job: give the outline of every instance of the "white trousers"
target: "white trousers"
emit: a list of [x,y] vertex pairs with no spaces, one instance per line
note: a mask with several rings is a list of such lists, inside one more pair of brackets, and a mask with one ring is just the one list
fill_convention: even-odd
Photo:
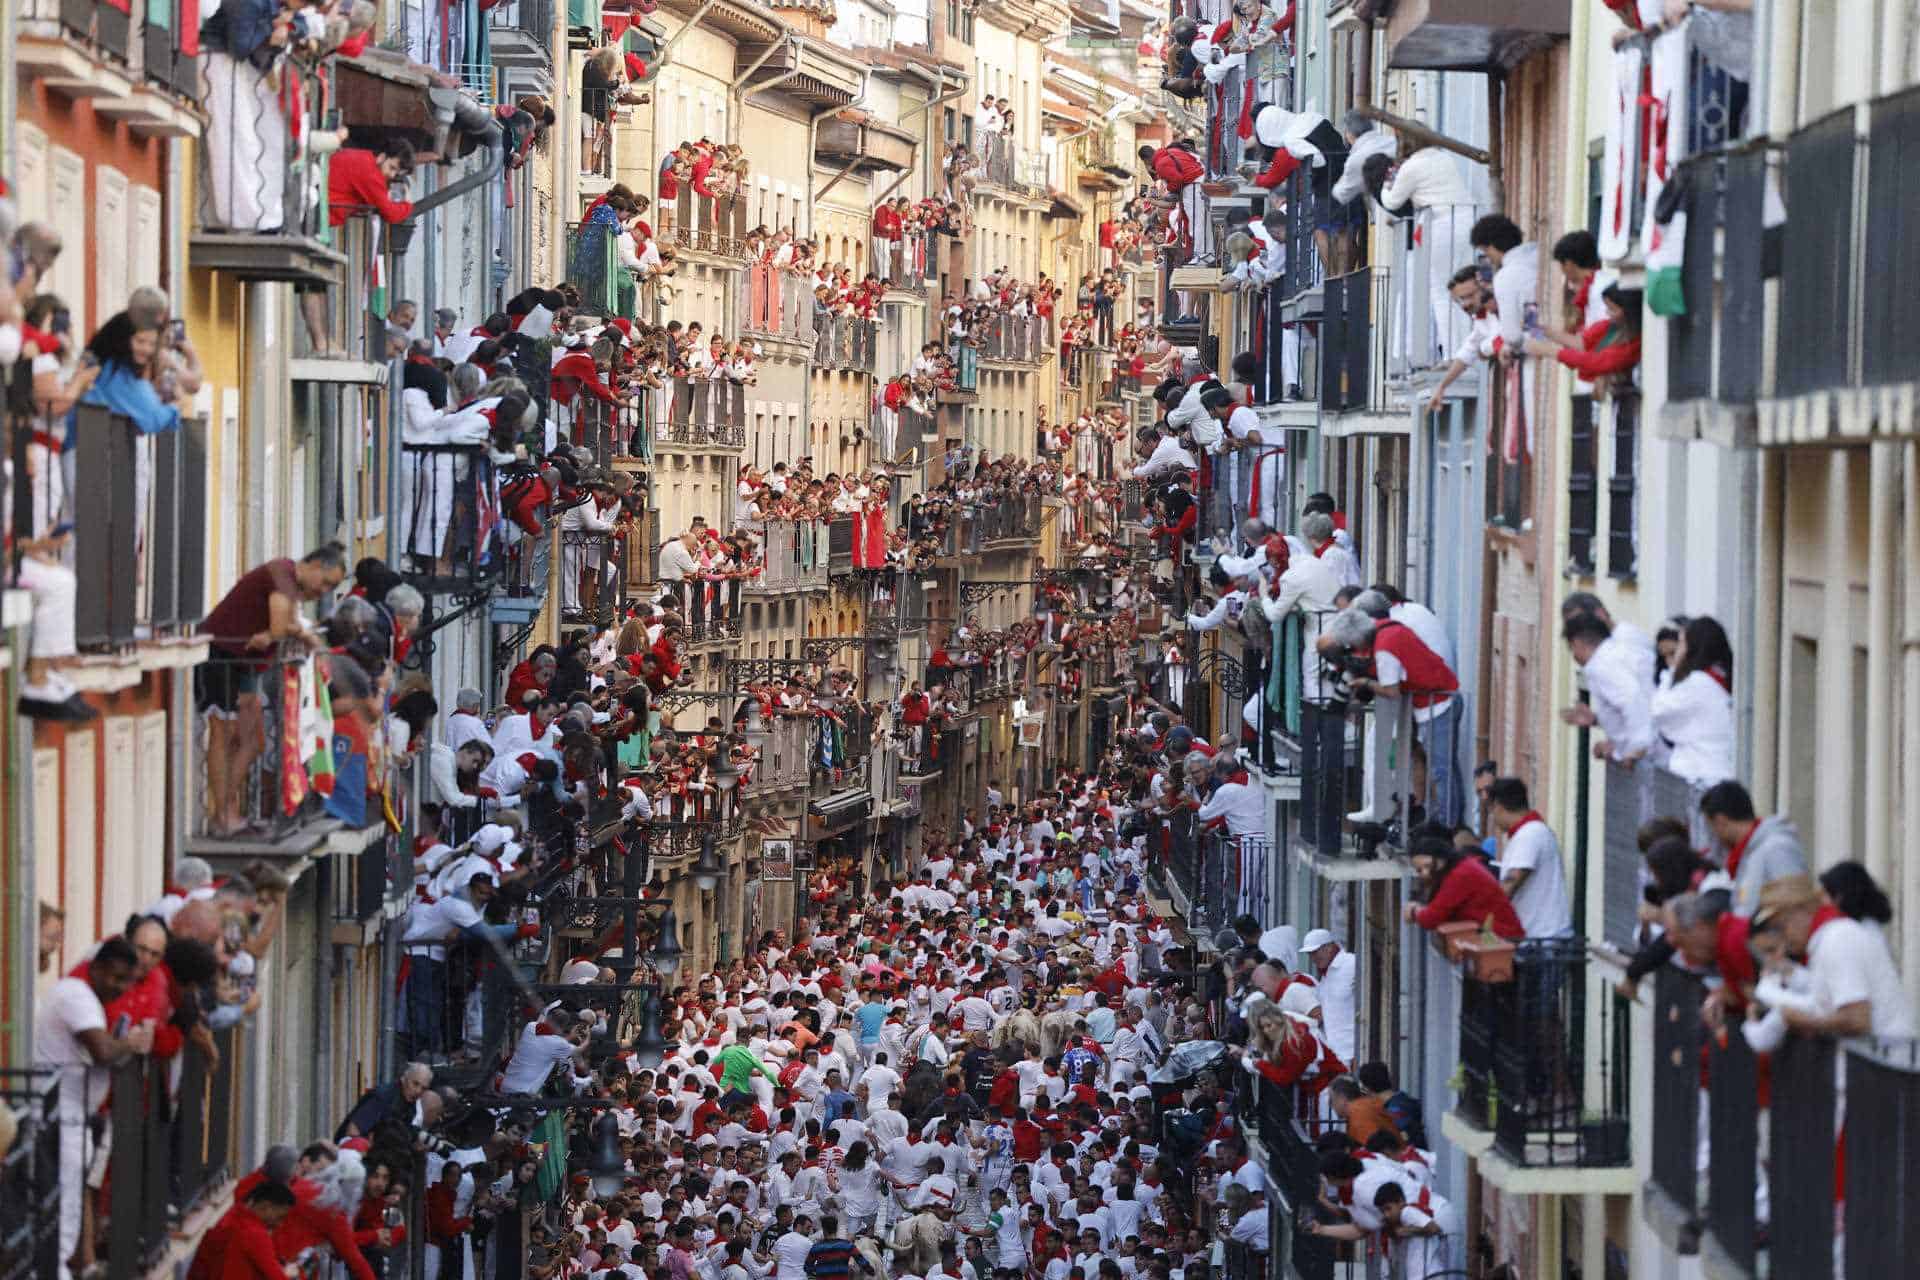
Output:
[[19,584],[31,594],[34,606],[30,655],[36,659],[53,659],[73,656],[77,653],[75,639],[75,609],[77,581],[73,572],[66,567],[31,556],[22,556],[18,576]]

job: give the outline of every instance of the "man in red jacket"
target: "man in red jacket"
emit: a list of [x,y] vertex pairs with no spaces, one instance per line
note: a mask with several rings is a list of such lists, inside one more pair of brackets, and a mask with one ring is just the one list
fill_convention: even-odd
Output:
[[1139,149],[1139,156],[1156,178],[1166,182],[1170,193],[1177,196],[1185,187],[1200,179],[1205,172],[1190,143],[1183,141],[1157,149],[1145,146]]
[[346,147],[334,153],[328,164],[329,224],[341,227],[352,214],[369,210],[375,211],[388,223],[402,222],[411,216],[413,205],[408,201],[395,201],[389,187],[409,175],[415,162],[412,144],[398,138],[384,142],[378,152]]
[[262,1182],[251,1188],[203,1237],[188,1271],[189,1276],[204,1280],[285,1280],[289,1273],[276,1254],[272,1233],[294,1210],[295,1195],[280,1183]]

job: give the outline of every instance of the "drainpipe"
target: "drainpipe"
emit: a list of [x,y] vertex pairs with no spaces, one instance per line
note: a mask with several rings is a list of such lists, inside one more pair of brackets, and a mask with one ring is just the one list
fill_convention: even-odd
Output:
[[1489,133],[1485,160],[1489,186],[1490,212],[1505,213],[1503,113],[1504,72],[1495,70],[1488,73],[1487,94]]

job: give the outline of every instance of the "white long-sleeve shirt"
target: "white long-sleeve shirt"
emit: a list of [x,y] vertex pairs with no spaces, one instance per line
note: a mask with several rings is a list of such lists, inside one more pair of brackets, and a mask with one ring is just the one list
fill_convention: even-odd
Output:
[[1651,713],[1651,672],[1644,663],[1642,652],[1616,633],[1595,648],[1583,669],[1599,728],[1608,741],[1612,758],[1618,762],[1650,750],[1654,741]]
[[1264,789],[1251,783],[1225,783],[1219,787],[1198,812],[1199,821],[1205,822],[1224,817],[1230,835],[1238,836],[1259,836],[1264,834],[1266,803]]
[[1237,621],[1246,604],[1247,592],[1236,589],[1222,595],[1205,615],[1187,615],[1186,622],[1188,627],[1196,631],[1207,631],[1216,629],[1229,620]]
[[1358,136],[1352,146],[1341,175],[1332,188],[1333,199],[1341,203],[1349,203],[1365,194],[1364,162],[1370,155],[1379,154],[1392,158],[1397,154],[1397,136],[1391,131],[1384,128],[1374,128]]
[[679,538],[668,540],[661,548],[659,576],[662,581],[677,582],[693,576],[697,573],[698,563]]
[[1333,571],[1323,560],[1306,555],[1291,557],[1286,571],[1279,577],[1274,595],[1262,598],[1261,605],[1270,621],[1280,621],[1296,609],[1302,613],[1301,693],[1303,700],[1314,702],[1326,696],[1315,645],[1322,623],[1335,609],[1334,599],[1342,585]]
[[1499,334],[1506,349],[1517,352],[1523,339],[1527,307],[1537,301],[1539,256],[1537,243],[1526,242],[1506,252],[1501,265],[1494,275],[1493,290],[1499,312]]
[[1439,148],[1427,147],[1415,151],[1402,160],[1382,190],[1383,203],[1390,208],[1397,208],[1410,203],[1417,211],[1440,206],[1463,206],[1471,204],[1471,193],[1460,175],[1458,163],[1451,154]]
[[1708,786],[1734,776],[1735,728],[1732,697],[1728,690],[1705,671],[1694,671],[1677,683],[1663,683],[1652,692],[1649,705],[1652,728],[1669,746],[1665,768],[1693,785]]
[[1138,478],[1148,478],[1179,467],[1191,470],[1197,469],[1197,462],[1181,444],[1177,436],[1167,435],[1161,437],[1148,459],[1134,468],[1132,474]]

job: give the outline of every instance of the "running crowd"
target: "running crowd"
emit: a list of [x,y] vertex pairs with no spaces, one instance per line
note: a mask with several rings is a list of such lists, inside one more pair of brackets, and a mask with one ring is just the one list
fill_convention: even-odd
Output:
[[[531,1007],[475,1099],[437,1088],[426,1065],[368,1093],[330,1142],[275,1151],[202,1246],[192,1275],[267,1278],[303,1250],[333,1250],[355,1276],[377,1275],[411,1228],[425,1233],[427,1276],[487,1275],[503,1250],[525,1251],[527,1273],[543,1280],[609,1272],[639,1280],[834,1280],[848,1276],[957,1280],[1169,1280],[1269,1249],[1270,1187],[1240,1122],[1256,1087],[1280,1086],[1319,1137],[1324,1196],[1306,1229],[1393,1252],[1428,1270],[1446,1254],[1450,1213],[1430,1190],[1419,1103],[1396,1090],[1384,1063],[1355,1064],[1355,961],[1331,935],[1237,920],[1238,945],[1198,959],[1177,923],[1161,918],[1146,888],[1160,847],[1159,781],[1198,752],[1215,762],[1202,791],[1245,783],[1231,752],[1151,722],[1096,773],[1060,775],[1052,788],[1014,804],[993,785],[951,839],[930,838],[912,875],[867,885],[855,867],[824,869],[794,928],[765,928],[743,956],[703,974],[635,974],[660,984],[662,1017],[640,1030],[589,994]],[[574,1168],[539,1196],[540,1116],[560,1102],[575,1103]],[[614,982],[600,954],[579,954],[562,968],[562,983]],[[401,1215],[407,1169],[428,1188],[423,1223]]]

